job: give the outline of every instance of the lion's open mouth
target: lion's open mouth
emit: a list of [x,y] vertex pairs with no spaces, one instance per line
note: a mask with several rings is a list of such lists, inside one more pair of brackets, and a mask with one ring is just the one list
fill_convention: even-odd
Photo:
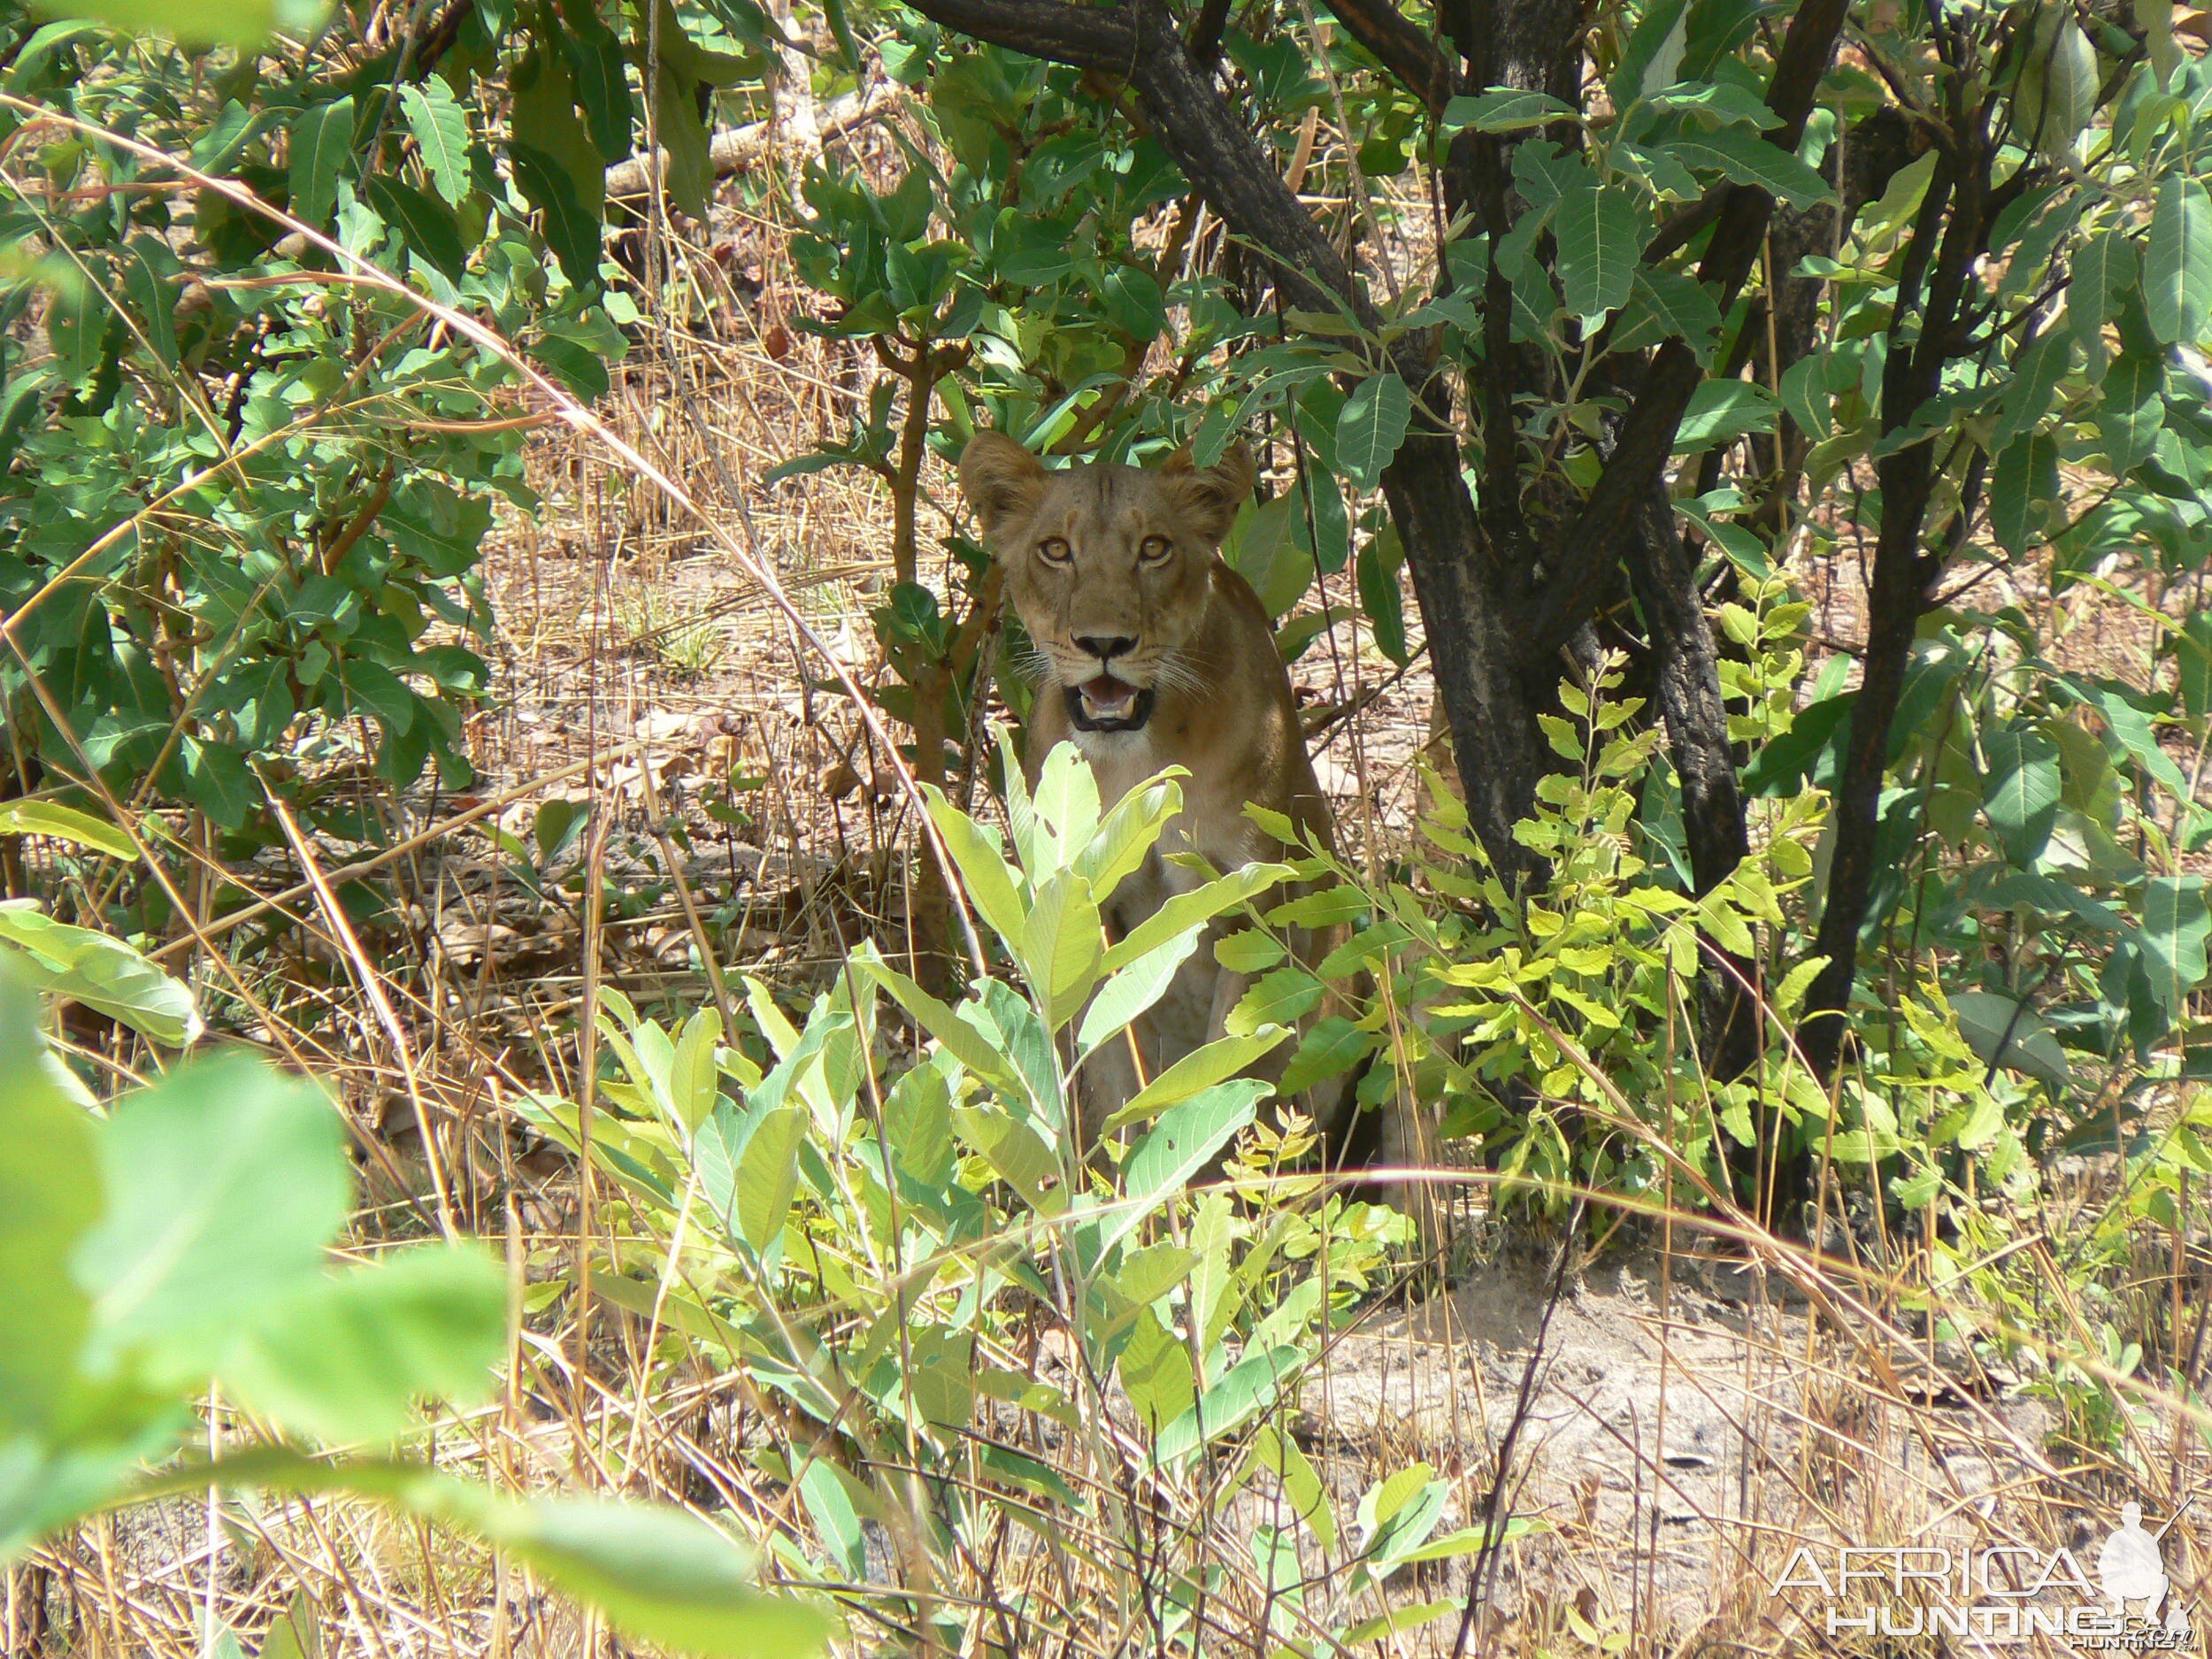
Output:
[[1066,690],[1070,718],[1079,731],[1126,731],[1141,729],[1151,717],[1155,695],[1150,688],[1138,688],[1103,673]]

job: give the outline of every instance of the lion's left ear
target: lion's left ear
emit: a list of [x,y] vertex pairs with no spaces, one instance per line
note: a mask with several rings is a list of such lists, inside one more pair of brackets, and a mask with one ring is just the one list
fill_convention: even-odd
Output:
[[1225,538],[1240,508],[1249,495],[1256,480],[1256,465],[1247,444],[1238,440],[1215,465],[1203,469],[1194,469],[1188,444],[1178,449],[1163,462],[1161,471],[1176,487],[1180,503],[1199,533],[1217,546]]

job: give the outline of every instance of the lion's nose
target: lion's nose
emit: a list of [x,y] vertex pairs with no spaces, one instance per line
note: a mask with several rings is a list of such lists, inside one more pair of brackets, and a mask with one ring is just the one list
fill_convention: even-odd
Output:
[[1134,648],[1136,641],[1132,636],[1076,636],[1075,643],[1083,650],[1097,657],[1103,664],[1109,664],[1116,656],[1125,654]]

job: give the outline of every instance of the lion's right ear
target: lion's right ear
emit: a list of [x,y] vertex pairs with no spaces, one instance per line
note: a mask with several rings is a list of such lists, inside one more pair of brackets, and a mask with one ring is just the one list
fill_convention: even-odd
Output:
[[986,536],[994,534],[1003,522],[1034,508],[1048,476],[1041,463],[1023,445],[1003,434],[983,430],[972,438],[961,456],[958,469],[961,490],[978,514]]

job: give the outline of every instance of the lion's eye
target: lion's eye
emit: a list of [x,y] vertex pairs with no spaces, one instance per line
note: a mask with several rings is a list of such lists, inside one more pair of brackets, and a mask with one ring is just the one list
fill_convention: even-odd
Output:
[[1065,565],[1071,562],[1071,555],[1069,544],[1061,538],[1055,537],[1047,539],[1040,543],[1037,549],[1040,556],[1047,564]]
[[1139,548],[1141,559],[1148,563],[1156,563],[1165,558],[1171,550],[1171,544],[1164,537],[1155,535],[1144,538]]

